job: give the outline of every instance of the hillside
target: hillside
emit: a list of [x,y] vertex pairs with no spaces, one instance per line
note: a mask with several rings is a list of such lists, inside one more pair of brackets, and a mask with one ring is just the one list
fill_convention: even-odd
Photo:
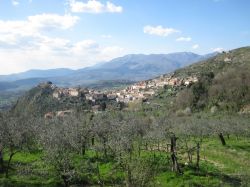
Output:
[[54,85],[48,82],[49,83],[42,83],[35,87],[30,90],[21,97],[18,100],[16,104],[12,107],[11,112],[12,113],[18,115],[26,114],[40,116],[45,116],[43,115],[49,112],[60,111],[62,111],[72,109],[76,109],[82,107],[86,109],[88,104],[85,101],[82,97],[74,98],[67,98],[60,100],[58,100],[53,97],[53,93],[56,88]]
[[64,115],[64,113],[68,113],[67,114],[81,111],[82,112],[93,112],[98,113],[99,111],[110,110],[120,110],[123,106],[120,102],[116,102],[116,98],[108,91],[102,92],[97,90],[85,88],[75,87],[77,88],[66,88],[58,87],[50,82],[41,83],[27,92],[19,98],[15,105],[11,108],[10,112],[14,115],[31,115],[43,117],[47,114],[51,117],[52,116]]
[[94,66],[77,70],[64,69],[38,70],[32,70],[22,73],[0,76],[0,108],[9,108],[17,99],[16,95],[20,96],[21,93],[34,87],[40,83],[43,82],[51,81],[58,86],[63,87],[72,87],[81,86],[99,89],[106,89],[124,87],[140,80],[145,80],[165,73],[170,72],[198,61],[204,59],[214,56],[216,53],[205,55],[199,55],[188,52],[178,52],[180,53],[163,54],[141,55],[143,54],[133,55],[126,55],[126,56],[114,59],[109,62],[102,63]]
[[250,47],[246,47],[224,52],[214,57],[178,70],[173,73],[173,78],[176,78],[180,80],[189,77],[197,77],[199,81],[193,84],[186,86],[181,86],[174,88],[168,87],[159,91],[159,94],[153,98],[154,101],[158,100],[162,105],[162,101],[165,101],[165,104],[174,110],[184,109],[188,107],[195,111],[208,110],[220,110],[234,112],[244,111],[250,104],[250,65]]
[[[147,108],[157,105],[162,106],[171,112],[180,111],[190,107],[189,110],[198,112],[205,110],[219,110],[233,112],[245,111],[250,103],[250,97],[249,92],[250,88],[249,61],[250,48],[240,48],[228,52],[224,52],[207,60],[194,64],[169,74],[162,75],[156,78],[143,81],[133,84],[131,82],[120,82],[115,90],[111,89],[106,89],[106,91],[98,91],[93,89],[67,88],[59,88],[52,84],[39,85],[31,90],[23,97],[18,101],[13,110],[20,113],[25,105],[28,111],[34,113],[38,112],[42,115],[48,112],[63,110],[80,110],[101,111],[106,109],[110,110],[119,107],[119,103],[124,103],[123,106],[128,106],[134,102],[136,103],[149,100],[148,104],[143,104]],[[132,84],[126,87],[119,87],[120,84]],[[96,84],[92,86],[100,89],[101,84]],[[64,97],[58,96],[54,96],[55,93],[61,95],[63,92]],[[117,82],[110,82],[112,88]]]

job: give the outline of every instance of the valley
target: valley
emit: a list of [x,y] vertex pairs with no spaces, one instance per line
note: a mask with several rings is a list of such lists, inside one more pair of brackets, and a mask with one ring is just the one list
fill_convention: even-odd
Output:
[[[49,81],[40,83],[22,95],[10,110],[6,110],[0,114],[0,140],[1,144],[0,149],[0,184],[7,186],[62,186],[68,186],[72,185],[81,186],[203,186],[248,186],[250,177],[249,168],[249,160],[250,134],[249,121],[250,87],[249,83],[250,47],[245,47],[218,54],[208,59],[160,76],[120,87],[101,89],[82,87],[59,87]],[[237,77],[233,76],[237,73]]]

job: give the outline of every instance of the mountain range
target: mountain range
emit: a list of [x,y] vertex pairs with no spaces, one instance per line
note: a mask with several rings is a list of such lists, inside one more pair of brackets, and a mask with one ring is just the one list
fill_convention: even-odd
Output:
[[133,54],[113,59],[113,60],[90,67],[85,68],[77,70],[73,70],[64,68],[45,70],[31,70],[24,72],[15,74],[7,75],[0,75],[0,91],[9,91],[26,90],[36,85],[41,82],[47,81],[51,81],[56,84],[63,87],[76,86],[88,86],[95,85],[101,82],[107,83],[107,81],[125,81],[126,83],[130,81],[138,81],[152,78],[159,75],[166,73],[171,72],[175,70],[189,65],[196,62],[207,59],[216,55],[216,53],[212,53],[207,55],[200,55],[189,52],[177,52],[179,53],[161,54],[153,54],[149,55],[139,54]]
[[[13,112],[19,113],[25,111],[28,113],[36,113],[42,116],[48,112],[62,110],[91,110],[92,106],[102,105],[109,108],[120,110],[119,103],[121,98],[128,95],[132,97],[131,101],[139,101],[135,98],[141,98],[141,95],[145,96],[146,106],[149,110],[153,111],[156,106],[163,107],[165,111],[180,113],[181,116],[187,108],[191,111],[207,111],[211,110],[213,112],[217,110],[223,111],[249,113],[250,93],[250,76],[249,72],[250,68],[250,47],[245,47],[221,53],[206,60],[203,60],[167,74],[163,74],[159,77],[143,81],[133,84],[133,88],[139,86],[138,91],[131,91],[129,88],[122,92],[119,89],[115,91],[95,92],[90,92],[85,89],[80,94],[74,89],[78,94],[73,97],[66,94],[70,92],[65,91],[66,95],[60,96],[54,96],[53,94],[58,87],[50,83],[40,84],[29,91],[20,98],[13,108]],[[108,97],[103,97],[92,102],[92,99],[87,99],[86,95],[93,97],[101,93],[105,94],[110,93],[117,96],[119,102],[113,99],[107,99]],[[107,69],[117,69],[116,64],[113,60],[110,64],[115,63]],[[127,56],[128,60],[132,56]],[[165,86],[160,86],[162,82]],[[143,84],[148,86],[143,88]]]

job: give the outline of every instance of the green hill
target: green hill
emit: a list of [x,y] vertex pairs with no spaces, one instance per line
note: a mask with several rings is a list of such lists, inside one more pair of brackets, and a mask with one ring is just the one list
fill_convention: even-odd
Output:
[[219,54],[214,57],[210,58],[207,60],[196,63],[184,68],[175,71],[176,76],[195,75],[201,75],[208,72],[212,72],[215,74],[228,70],[228,68],[238,68],[242,67],[242,68],[250,66],[250,47],[244,47],[236,49],[227,52],[223,52]]
[[33,114],[36,116],[45,116],[43,115],[49,112],[62,111],[72,109],[76,110],[81,108],[88,109],[89,105],[88,104],[83,97],[69,97],[59,100],[53,97],[53,93],[55,89],[54,85],[49,82],[47,83],[42,83],[28,91],[28,92],[18,99],[17,103],[12,107],[11,112],[18,115],[24,113],[29,114]]
[[[164,89],[153,88],[159,93],[150,98],[150,106],[145,105],[153,110],[154,110],[156,106],[162,106],[171,112],[175,112],[186,109],[197,112],[202,111],[210,111],[245,112],[245,113],[249,112],[250,96],[250,47],[245,47],[221,53],[211,58],[178,70],[172,73],[172,78],[183,79],[187,77],[197,77],[199,81],[188,86],[183,85],[177,86],[165,86]],[[32,88],[27,94],[20,98],[12,110],[17,113],[25,112],[43,115],[46,113],[53,111],[68,110],[72,109],[77,110],[83,110],[90,109],[91,105],[85,99],[85,97],[66,97],[60,100],[53,98],[53,93],[55,89],[52,84],[40,84],[39,86]],[[98,103],[99,105],[103,103]]]
[[195,111],[201,111],[216,110],[232,112],[250,112],[246,110],[249,108],[250,100],[250,47],[245,47],[222,53],[214,57],[175,71],[173,77],[176,78],[184,78],[190,76],[194,76],[198,77],[199,81],[187,87],[183,86],[177,87],[178,88],[165,87],[165,89],[159,91],[159,94],[155,96],[152,100],[153,103],[165,103],[167,106],[175,111],[184,109],[188,107]]

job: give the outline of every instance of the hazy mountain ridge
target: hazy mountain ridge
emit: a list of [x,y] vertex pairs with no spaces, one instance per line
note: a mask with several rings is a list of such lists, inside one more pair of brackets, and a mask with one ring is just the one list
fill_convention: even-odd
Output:
[[[208,58],[215,55],[215,53],[203,56],[187,52],[181,52],[163,55],[165,54],[155,55],[157,54],[149,55],[144,55],[140,54],[134,55],[129,55],[111,60],[110,62],[102,63],[94,66],[76,70],[65,69],[39,70],[32,70],[18,74],[0,76],[0,106],[4,106],[5,108],[12,105],[15,97],[21,92],[28,90],[42,82],[51,81],[58,86],[63,87],[73,87],[78,86],[91,87],[96,89],[100,89],[125,86],[133,83],[137,81],[146,80],[175,70],[193,63],[200,60]],[[39,75],[41,77],[31,77]],[[17,79],[20,78],[26,78],[27,79]],[[7,95],[9,95],[9,100]]]
[[193,63],[210,57],[215,55],[215,53],[207,55],[199,55],[189,52],[178,52],[180,53],[162,54],[153,54],[149,55],[137,54],[128,55],[114,59],[108,62],[85,68],[77,70],[73,70],[62,68],[58,69],[42,70],[32,70],[25,72],[17,74],[8,75],[4,75],[0,76],[0,91],[10,90],[14,90],[27,89],[32,87],[36,85],[40,82],[47,81],[51,81],[60,86],[75,86],[79,85],[84,86],[89,86],[98,82],[103,81],[112,81],[121,80],[138,81],[147,79],[152,78],[156,76],[173,71],[179,68],[184,67]]
[[[152,98],[154,102],[158,100],[162,105],[167,100],[172,100],[175,106],[174,110],[187,107],[191,107],[193,109],[202,110],[213,106],[223,108],[227,110],[235,111],[235,112],[250,104],[250,97],[249,93],[250,87],[250,74],[248,73],[250,69],[250,47],[244,47],[219,54],[211,58],[195,63],[184,68],[179,69],[170,73],[166,74],[134,84],[129,88],[138,87],[139,95],[144,93],[146,90],[153,89],[154,93]],[[67,98],[64,101],[56,100],[52,94],[56,88],[60,88],[51,83],[47,84],[40,84],[26,93],[25,96],[20,98],[14,108],[20,111],[26,106],[32,103],[31,109],[35,107],[40,108],[55,109],[61,109],[58,104],[60,101],[65,110],[69,106],[73,107],[81,105],[81,101],[82,95],[71,98],[76,98],[74,101]],[[121,94],[121,90],[109,90],[104,92],[107,94],[113,94],[117,93]],[[185,80],[191,80],[190,78],[198,80],[186,84]],[[103,81],[106,84],[116,85],[116,81],[110,82]],[[19,80],[30,83],[34,80],[31,79],[27,79],[25,80]],[[134,82],[121,81],[124,85],[133,83]],[[99,84],[93,84],[97,87],[101,87],[102,81]],[[102,92],[96,91],[97,94],[102,94]],[[172,110],[170,105],[168,105],[168,109]],[[149,84],[153,86],[146,88]],[[38,83],[42,79],[37,79]],[[76,88],[72,90],[77,90],[81,88]],[[85,106],[88,102],[83,103]],[[146,87],[142,88],[144,84]],[[43,105],[39,106],[41,102]]]
[[64,68],[57,68],[59,69],[55,69],[41,70],[37,69],[26,71],[24,72],[7,75],[0,75],[0,81],[15,81],[23,79],[38,78],[42,78],[55,77],[68,75],[74,72],[75,71],[70,69]]

